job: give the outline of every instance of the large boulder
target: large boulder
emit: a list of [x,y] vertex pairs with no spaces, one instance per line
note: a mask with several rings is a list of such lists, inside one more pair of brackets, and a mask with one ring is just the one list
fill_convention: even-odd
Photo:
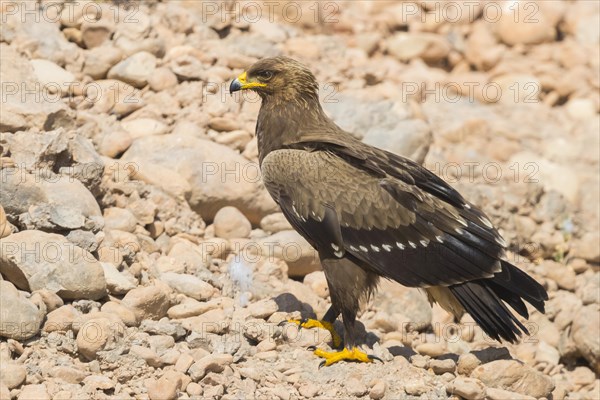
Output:
[[3,91],[2,108],[0,115],[0,132],[14,132],[31,128],[42,130],[62,126],[72,125],[72,113],[64,103],[60,101],[60,94],[51,96],[44,92],[42,84],[38,81],[32,65],[29,60],[22,56],[13,48],[1,42],[0,47],[0,79]]
[[0,281],[0,336],[17,340],[24,340],[36,335],[39,331],[45,315],[45,308],[35,304],[18,291],[12,283],[8,281]]
[[262,217],[275,211],[276,205],[264,188],[262,184],[258,165],[246,159],[228,147],[206,140],[183,135],[166,135],[141,138],[135,141],[122,158],[123,162],[139,160],[172,169],[187,180],[191,187],[191,193],[188,199],[189,205],[206,220],[211,221],[218,210],[225,206],[235,206],[252,222],[258,224]]
[[64,236],[33,230],[16,233],[0,240],[0,272],[8,280],[21,290],[32,291],[43,289],[47,289],[56,293],[63,299],[89,299],[96,300],[106,295],[106,283],[102,266],[89,252],[71,243]]

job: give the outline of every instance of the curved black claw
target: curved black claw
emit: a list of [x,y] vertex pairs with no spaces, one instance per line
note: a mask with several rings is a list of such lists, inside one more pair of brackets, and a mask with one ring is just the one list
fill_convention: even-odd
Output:
[[307,350],[312,351],[314,351],[318,348],[316,346],[312,345],[308,347],[307,346]]
[[326,361],[322,361],[319,365],[318,369],[320,370],[324,365],[325,367]]
[[281,327],[287,324],[289,322],[286,320],[282,320],[277,326]]
[[376,356],[372,355],[368,355],[367,357],[371,360],[375,361],[375,360],[380,362],[383,363],[385,362],[380,358]]

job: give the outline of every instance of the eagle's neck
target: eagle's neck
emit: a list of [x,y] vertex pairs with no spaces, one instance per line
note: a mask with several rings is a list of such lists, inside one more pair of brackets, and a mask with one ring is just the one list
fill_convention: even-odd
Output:
[[262,99],[262,105],[258,117],[256,131],[259,154],[259,162],[261,163],[265,156],[271,152],[292,145],[301,141],[304,133],[312,133],[338,128],[324,112],[319,102],[318,95],[310,95],[306,96],[298,96],[291,98],[266,97]]

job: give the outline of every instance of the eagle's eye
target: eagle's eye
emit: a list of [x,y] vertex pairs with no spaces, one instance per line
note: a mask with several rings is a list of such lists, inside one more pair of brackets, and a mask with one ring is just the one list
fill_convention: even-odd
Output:
[[257,74],[260,79],[263,80],[270,80],[273,76],[273,72],[271,71],[262,71]]

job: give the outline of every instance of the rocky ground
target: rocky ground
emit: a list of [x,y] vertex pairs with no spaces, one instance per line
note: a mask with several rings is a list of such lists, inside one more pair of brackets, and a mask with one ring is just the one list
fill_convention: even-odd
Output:
[[[257,399],[350,398],[393,399],[600,399],[599,144],[599,3],[593,1],[447,2],[334,1],[272,2],[129,1],[1,1],[0,39],[2,109],[0,115],[0,238],[0,399],[128,399]],[[307,346],[329,347],[329,333],[278,324],[291,317],[323,315],[329,304],[328,289],[313,250],[289,226],[260,183],[254,128],[259,102],[252,94],[228,96],[228,82],[258,58],[287,54],[308,64],[322,83],[323,106],[338,123],[367,142],[422,161],[486,211],[510,244],[510,259],[545,285],[550,295],[545,316],[533,310],[528,325],[532,335],[516,346],[487,339],[467,315],[458,323],[437,307],[431,309],[422,293],[386,282],[360,315],[368,350],[386,362],[367,364],[342,363],[323,369]]]

